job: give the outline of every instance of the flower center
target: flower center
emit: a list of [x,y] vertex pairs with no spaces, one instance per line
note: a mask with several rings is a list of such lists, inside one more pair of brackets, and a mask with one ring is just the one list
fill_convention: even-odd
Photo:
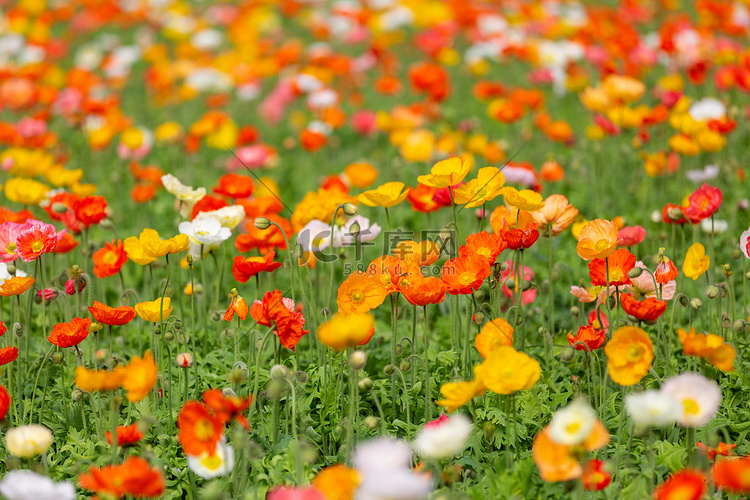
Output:
[[608,240],[604,239],[601,239],[597,241],[596,246],[597,251],[603,251],[607,249],[610,245]]
[[686,416],[691,415],[697,415],[700,410],[699,404],[693,399],[689,398],[683,400],[684,413]]
[[463,273],[459,276],[459,283],[462,285],[467,286],[474,282],[476,279],[474,274],[468,271]]
[[44,247],[44,243],[40,240],[36,240],[31,244],[31,248],[32,252],[41,252]]
[[222,460],[218,453],[214,453],[216,454],[207,456],[201,460],[201,464],[208,469],[213,471],[218,469],[222,464]]
[[204,418],[199,420],[195,426],[195,435],[200,441],[204,441],[209,439],[213,434],[213,427],[208,419]]
[[359,303],[363,301],[365,296],[363,292],[360,290],[354,290],[350,295],[351,298],[353,302]]
[[569,424],[568,424],[565,429],[568,434],[574,434],[579,430],[581,426],[581,422],[573,422]]
[[477,254],[481,256],[489,258],[490,256],[491,258],[491,251],[486,247],[481,247],[477,249]]
[[641,346],[635,345],[628,348],[627,355],[629,361],[637,361],[641,359],[643,350]]

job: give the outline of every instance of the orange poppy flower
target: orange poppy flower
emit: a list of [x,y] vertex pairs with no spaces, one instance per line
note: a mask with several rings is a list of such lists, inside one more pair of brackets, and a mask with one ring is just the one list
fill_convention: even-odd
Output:
[[[123,447],[137,443],[144,435],[139,429],[137,424],[133,424],[128,426],[118,426],[116,430],[117,442],[118,446]],[[105,434],[107,441],[111,446],[112,443],[112,435],[110,431],[106,431]]]
[[539,470],[542,480],[548,482],[566,481],[582,477],[584,471],[576,457],[582,456],[585,452],[599,449],[607,445],[610,439],[609,433],[600,421],[596,420],[590,434],[582,444],[577,446],[569,446],[557,443],[549,437],[549,426],[544,428],[536,437],[532,446],[532,456]]
[[158,497],[162,495],[166,489],[165,481],[161,470],[156,467],[152,468],[145,459],[136,456],[132,456],[120,465],[112,465],[101,467],[91,466],[87,473],[83,473],[79,478],[79,486],[82,488],[118,498],[128,495],[139,498]]
[[89,311],[96,321],[103,324],[114,326],[119,326],[127,324],[135,318],[137,313],[133,307],[125,306],[121,306],[113,308],[95,300],[92,306],[88,307]]
[[8,346],[0,349],[0,367],[11,362],[18,358],[19,351],[17,347]]
[[[373,260],[369,265],[365,272],[370,277],[379,281],[385,288],[386,295],[389,295],[397,290],[396,284],[399,276],[405,273],[407,268],[407,263],[396,256],[384,255]],[[409,255],[402,248],[398,253],[402,252],[409,257],[414,249],[409,250]]]
[[262,301],[255,301],[250,309],[251,316],[260,324],[266,326],[270,326],[273,321],[276,327],[275,333],[283,346],[294,351],[296,345],[310,330],[304,330],[305,319],[301,312],[294,310],[294,302],[287,298],[283,298],[279,289],[265,294]]
[[502,346],[513,346],[513,340],[514,328],[504,319],[499,317],[487,322],[482,328],[480,332],[476,337],[474,343],[477,350],[483,358],[487,358],[493,351]]
[[736,350],[731,344],[725,343],[723,337],[715,334],[696,333],[695,329],[692,327],[688,333],[684,329],[678,328],[676,332],[683,347],[683,354],[690,356],[698,356],[704,358],[710,363],[723,371],[734,371],[733,363],[736,356]]
[[704,497],[707,490],[707,479],[705,473],[699,470],[685,469],[673,475],[663,483],[656,487],[653,494],[656,500],[699,500]]
[[729,444],[722,442],[716,447],[712,447],[708,446],[701,442],[696,443],[696,447],[700,450],[703,455],[707,456],[710,461],[713,461],[716,456],[730,456],[733,452],[737,445],[735,444]]
[[111,243],[105,243],[105,247],[96,251],[93,255],[94,266],[93,273],[99,278],[105,278],[117,274],[127,261],[128,257],[123,245],[123,241],[118,240],[116,244],[113,239]]
[[4,420],[7,414],[10,407],[11,399],[9,394],[6,388],[0,385],[0,421]]
[[228,202],[223,199],[209,195],[204,196],[197,202],[195,204],[191,210],[190,219],[192,221],[201,213],[215,211],[228,206]]
[[481,257],[477,256],[474,258],[458,257],[447,261],[444,265],[441,271],[441,278],[446,285],[448,293],[454,295],[471,293],[481,287],[482,283],[491,273],[491,267],[488,261]]
[[650,297],[643,300],[637,300],[630,294],[622,294],[620,297],[623,309],[625,313],[642,321],[655,321],[666,311],[667,305],[667,301],[661,301],[653,297]]
[[211,389],[203,393],[203,401],[221,421],[226,423],[233,419],[247,430],[251,428],[243,413],[249,408],[253,397],[243,398],[236,396],[225,396],[221,390],[217,389]]
[[583,260],[603,259],[612,254],[616,249],[618,241],[618,227],[613,222],[601,219],[595,219],[581,228],[578,237],[577,253]]
[[466,257],[473,254],[487,259],[490,265],[494,264],[497,258],[503,250],[507,247],[507,242],[498,235],[485,231],[484,231],[467,236],[467,243],[459,248],[459,256]]
[[79,244],[69,232],[66,232],[59,240],[53,250],[53,253],[60,254],[64,254],[69,252],[78,247]]
[[75,373],[75,384],[83,391],[89,392],[108,391],[112,391],[118,389],[125,375],[125,366],[118,366],[111,370],[89,370],[82,366],[77,366]]
[[84,226],[88,226],[100,223],[107,215],[106,211],[107,205],[106,199],[102,196],[86,196],[77,200],[74,205],[73,210],[76,220]]
[[86,338],[90,332],[91,323],[91,319],[87,318],[81,318],[77,317],[66,323],[59,323],[54,326],[53,330],[47,340],[53,344],[62,348],[66,348],[76,346]]
[[199,455],[206,453],[212,457],[215,453],[217,444],[223,434],[224,423],[219,417],[212,413],[209,407],[197,401],[189,401],[183,406],[178,417],[179,441],[187,455]]
[[590,325],[582,325],[579,329],[575,336],[571,333],[569,333],[567,338],[570,345],[574,347],[577,350],[585,350],[589,352],[600,348],[606,339],[606,331],[602,329],[597,329]]
[[261,272],[271,272],[282,266],[282,262],[274,262],[275,252],[270,251],[261,257],[250,257],[246,258],[241,256],[236,256],[233,261],[232,273],[235,279],[241,283],[246,283],[251,277],[256,275]]
[[355,313],[360,314],[365,313],[380,306],[388,295],[388,291],[381,281],[368,273],[359,271],[349,275],[345,281],[339,286],[337,297],[337,304],[340,312],[347,314],[351,314]]
[[732,493],[741,494],[745,494],[750,493],[750,457],[746,456],[742,457],[734,457],[717,460],[714,464],[711,471],[713,480],[716,487]]
[[263,326],[271,326],[272,322],[281,309],[285,307],[283,301],[282,292],[278,290],[274,290],[273,292],[266,292],[263,297],[262,301],[255,300],[250,309],[250,313],[253,319],[259,324]]
[[354,494],[361,481],[360,474],[354,469],[341,464],[336,464],[324,468],[318,473],[313,481],[312,486],[316,489],[322,492],[324,497],[328,500],[345,500],[354,498]]
[[158,372],[156,363],[150,351],[145,351],[143,358],[134,356],[125,368],[125,374],[121,384],[122,388],[127,391],[127,398],[131,403],[135,403],[144,399],[152,390],[156,382]]
[[302,146],[306,151],[313,152],[317,151],[327,144],[327,137],[323,134],[319,132],[308,129],[302,131],[300,138],[300,142]]
[[25,292],[34,284],[35,280],[33,277],[13,277],[3,281],[2,285],[0,285],[0,296],[7,297],[19,295]]
[[553,194],[544,200],[545,206],[539,210],[531,213],[533,220],[539,225],[538,228],[541,233],[546,235],[548,232],[555,237],[570,227],[580,212],[571,204],[565,196],[558,194]]
[[600,258],[596,258],[589,262],[589,272],[592,286],[607,286],[607,265],[609,269],[609,285],[615,287],[626,285],[632,283],[628,273],[635,267],[636,257],[628,249],[618,249],[605,259]]
[[410,303],[416,306],[424,306],[428,304],[436,304],[440,303],[445,299],[446,293],[446,288],[445,284],[440,278],[434,277],[426,277],[413,280],[410,286],[400,291],[405,299]]
[[212,189],[216,193],[231,198],[246,198],[250,196],[254,189],[254,183],[252,178],[242,175],[230,173],[224,175],[218,180],[218,185]]
[[231,301],[223,317],[223,319],[230,322],[236,313],[241,320],[244,320],[247,316],[249,310],[247,304],[243,298],[239,295],[236,289],[232,289],[231,293],[228,295],[231,297]]
[[413,210],[423,213],[428,213],[436,211],[440,209],[441,205],[434,200],[437,189],[419,183],[416,188],[410,189],[407,196],[407,200],[411,205]]
[[658,259],[658,263],[655,270],[654,275],[658,284],[664,285],[673,280],[678,276],[679,272],[675,265],[669,258],[664,255],[663,249],[660,249],[660,253]]
[[426,240],[419,242],[409,240],[405,240],[399,242],[393,250],[393,255],[402,261],[415,263],[417,266],[422,267],[431,265],[437,261],[441,253],[441,249],[437,242],[438,241]]

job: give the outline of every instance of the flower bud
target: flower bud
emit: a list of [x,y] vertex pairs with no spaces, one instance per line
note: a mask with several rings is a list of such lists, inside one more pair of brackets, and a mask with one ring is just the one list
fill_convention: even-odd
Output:
[[221,320],[222,316],[220,312],[216,311],[215,311],[211,313],[211,319],[212,321],[217,322]]
[[304,385],[309,379],[309,375],[304,371],[296,371],[294,375],[296,380],[299,384]]
[[364,378],[358,382],[358,387],[361,392],[364,392],[369,391],[372,387],[372,381],[369,377],[365,377],[367,378]]
[[61,214],[67,211],[68,211],[68,207],[65,204],[58,202],[52,204],[51,209],[56,213]]
[[478,301],[482,301],[484,300],[486,296],[486,292],[481,288],[480,288],[474,292],[474,298]]
[[99,323],[94,322],[93,321],[89,327],[88,326],[88,331],[91,333],[96,333],[102,330],[103,329],[103,325]]
[[515,280],[511,278],[508,278],[505,282],[505,286],[510,289],[514,289],[516,285]]
[[321,309],[321,313],[326,319],[330,314],[330,310],[327,308],[325,307]]
[[22,338],[24,334],[24,330],[21,324],[16,322],[13,326],[13,331],[16,337],[18,338]]
[[643,272],[643,268],[639,267],[633,267],[628,273],[628,277],[632,279],[638,278]]
[[735,333],[739,333],[746,329],[746,321],[742,319],[737,319],[739,320],[735,320],[732,326],[732,328]]
[[411,362],[405,359],[400,362],[400,370],[403,372],[407,372],[410,370],[411,366]]
[[194,261],[194,259],[192,255],[188,253],[186,257],[186,262],[187,260],[188,265],[192,265],[192,264]]
[[367,361],[367,356],[365,352],[357,350],[352,353],[349,359],[349,364],[351,368],[355,370],[359,370],[363,369]]
[[356,221],[350,226],[349,230],[349,234],[353,237],[351,238],[357,239],[361,231],[361,227],[359,223]]
[[740,259],[742,256],[742,254],[740,250],[739,249],[735,249],[732,253],[731,257],[735,260]]
[[683,307],[687,307],[690,303],[689,299],[686,295],[682,293],[678,295],[678,300],[679,304]]
[[302,259],[303,257],[304,251],[302,247],[299,243],[296,243],[292,248],[292,252],[293,256],[297,259]]
[[271,377],[275,379],[282,379],[288,377],[290,373],[288,368],[284,365],[280,364],[276,364],[271,368],[270,373]]
[[671,207],[667,212],[667,217],[673,221],[677,221],[683,218],[684,216],[682,210],[678,208],[674,207]]
[[573,347],[569,346],[567,346],[562,349],[560,356],[561,358],[564,362],[570,362],[574,360],[576,356],[576,351]]
[[572,306],[570,309],[570,314],[572,315],[576,315],[580,314],[580,308],[577,306]]
[[17,270],[15,265],[10,264],[7,266],[7,270],[8,272],[11,276],[15,276]]
[[54,364],[61,364],[64,358],[64,354],[63,351],[57,351],[52,354],[52,360]]
[[99,226],[100,228],[108,230],[112,230],[114,227],[114,225],[110,219],[106,218],[101,221],[100,220]]
[[364,423],[366,427],[370,430],[376,429],[379,425],[380,422],[378,417],[373,416],[369,416],[365,418]]
[[614,309],[616,308],[617,302],[615,296],[614,297],[613,295],[608,297],[608,305],[610,309]]
[[395,373],[395,369],[393,365],[389,364],[384,367],[384,373],[389,376],[393,375]]
[[343,210],[345,214],[349,216],[353,216],[357,214],[358,212],[357,206],[352,203],[348,202],[343,205]]
[[192,353],[184,352],[186,353],[181,353],[176,356],[175,362],[178,367],[185,368],[189,368],[193,366],[194,360]]
[[153,332],[155,335],[159,335],[162,333],[161,330],[161,326],[159,323],[155,323],[153,327]]
[[254,226],[259,229],[262,230],[268,229],[270,227],[271,223],[269,219],[265,217],[259,217],[254,220]]
[[705,290],[705,294],[708,299],[714,299],[720,295],[720,291],[719,287],[715,284],[709,284],[706,288]]
[[522,290],[525,291],[529,290],[532,286],[532,283],[528,280],[524,280],[522,284]]
[[509,268],[509,264],[506,262],[504,262],[500,264],[500,267],[501,271],[505,271]]
[[71,399],[74,401],[79,401],[83,399],[84,394],[82,390],[76,387],[72,390],[71,395]]
[[699,298],[694,298],[690,300],[690,307],[694,310],[699,310],[702,306],[702,302]]
[[484,313],[482,311],[479,311],[473,315],[473,320],[477,325],[482,325],[485,321],[486,318]]

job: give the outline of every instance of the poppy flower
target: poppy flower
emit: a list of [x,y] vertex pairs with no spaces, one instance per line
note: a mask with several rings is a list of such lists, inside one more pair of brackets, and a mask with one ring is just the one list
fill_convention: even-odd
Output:
[[533,219],[538,225],[538,229],[541,234],[555,236],[565,231],[575,220],[579,213],[578,209],[571,205],[565,196],[558,194],[552,194],[544,200],[544,207],[531,213]]
[[686,469],[672,475],[663,483],[657,486],[653,493],[656,500],[701,500],[707,491],[707,479],[705,473],[698,470]]
[[635,266],[636,262],[636,256],[626,249],[618,249],[605,259],[595,258],[589,262],[589,273],[592,285],[597,286],[607,286],[607,266],[609,274],[609,285],[616,287],[625,285],[632,282],[628,274]]
[[153,301],[147,301],[136,304],[134,308],[139,317],[149,322],[156,323],[161,321],[169,317],[173,309],[170,305],[171,301],[171,297],[163,297],[163,303],[161,297]]
[[77,317],[66,323],[60,323],[56,324],[47,340],[53,344],[62,348],[66,348],[76,346],[84,340],[90,332],[91,322],[91,318],[81,318]]
[[229,173],[224,175],[218,180],[218,185],[212,189],[216,193],[231,198],[246,198],[250,196],[254,189],[254,183],[252,178],[239,174]]
[[232,289],[231,293],[229,295],[231,301],[223,317],[223,319],[227,321],[231,321],[235,313],[236,313],[241,320],[244,320],[247,316],[249,310],[247,304],[243,298],[239,295],[236,289]]
[[722,442],[716,447],[711,447],[699,441],[696,445],[702,455],[707,456],[710,461],[713,461],[716,456],[728,456],[732,455],[733,451],[737,445],[735,444],[729,444]]
[[20,233],[16,241],[16,251],[22,260],[26,262],[30,262],[35,260],[45,253],[52,252],[58,243],[58,235],[53,225],[43,224],[35,224]]
[[179,234],[166,240],[150,241],[143,243],[143,254],[147,257],[158,258],[167,255],[180,253],[186,250],[189,246],[190,242],[189,237],[185,234]]
[[79,246],[79,242],[75,240],[73,236],[67,231],[58,241],[56,245],[53,250],[53,253],[60,254],[64,254],[69,252],[73,250]]
[[683,211],[686,217],[694,224],[710,217],[718,210],[723,200],[723,195],[721,190],[703,183],[703,185],[690,195],[688,199],[688,205]]
[[611,474],[605,470],[606,465],[603,461],[596,459],[591,459],[584,466],[582,480],[585,489],[591,491],[600,491],[607,487],[611,482]]
[[136,317],[136,310],[132,307],[127,306],[111,307],[97,301],[94,301],[92,306],[88,307],[89,311],[96,321],[103,324],[114,326],[120,326],[128,323]]
[[630,294],[625,294],[621,294],[620,299],[625,313],[638,319],[638,320],[651,322],[659,318],[666,310],[668,302],[659,300],[653,297],[649,297],[642,300],[637,300]]
[[336,464],[324,468],[320,470],[312,482],[312,486],[323,493],[324,497],[333,500],[344,500],[350,498],[354,498],[355,491],[361,482],[360,474],[354,469],[341,464]]
[[451,382],[441,385],[440,392],[444,399],[436,400],[435,403],[440,406],[442,406],[450,413],[470,402],[476,397],[483,395],[487,391],[479,379],[473,379],[475,380],[456,382]]
[[578,235],[577,253],[583,260],[603,259],[615,252],[618,242],[618,228],[613,222],[601,219],[596,219],[583,226]]
[[600,348],[604,343],[606,339],[606,330],[596,328],[591,325],[583,325],[578,329],[577,334],[569,333],[567,337],[569,344],[577,350],[583,350],[590,352]]
[[541,209],[545,206],[545,202],[542,200],[542,196],[538,192],[531,190],[519,190],[509,186],[502,189],[501,192],[507,204],[520,210],[531,212],[537,211]]
[[734,371],[733,365],[736,354],[736,350],[731,344],[724,342],[723,337],[715,334],[697,333],[692,326],[689,332],[681,328],[677,328],[676,332],[682,345],[684,354],[690,356],[697,356],[705,359],[711,364],[723,371]]
[[256,300],[251,306],[250,313],[254,320],[263,326],[270,326],[276,315],[281,313],[281,309],[285,307],[283,301],[282,292],[278,290],[274,290],[273,292],[266,292],[261,301]]
[[428,175],[419,176],[417,180],[421,184],[437,189],[444,188],[448,188],[459,184],[466,176],[473,167],[473,163],[471,160],[463,161],[459,158],[453,157],[436,163],[431,169],[431,173]]
[[503,239],[511,250],[524,250],[530,248],[536,242],[540,235],[535,222],[524,228],[513,228],[504,230],[501,234]]
[[155,498],[161,496],[167,488],[165,482],[162,471],[157,467],[152,468],[145,459],[133,455],[120,465],[112,465],[101,467],[91,466],[87,472],[80,475],[78,485],[82,488],[118,498],[128,495],[140,498]]
[[74,205],[73,210],[76,220],[85,227],[100,223],[107,215],[106,211],[107,205],[106,199],[102,196],[86,196],[77,200]]
[[17,276],[4,280],[0,286],[0,296],[7,297],[23,294],[25,292],[34,284],[35,280],[33,277],[19,277]]
[[246,258],[241,256],[236,256],[233,261],[232,273],[235,279],[241,283],[246,283],[251,277],[256,275],[261,272],[271,272],[282,266],[282,262],[274,262],[275,252],[270,251],[261,257],[250,257]]
[[669,203],[663,207],[662,212],[662,222],[669,224],[675,224],[682,225],[687,223],[689,220],[685,217],[684,212],[685,207]]
[[413,280],[411,286],[400,291],[407,301],[413,305],[418,306],[424,306],[428,304],[436,304],[440,303],[445,299],[446,293],[446,285],[440,278],[434,277],[424,277]]
[[459,257],[448,260],[443,266],[441,272],[441,278],[446,285],[448,293],[454,295],[471,293],[477,290],[491,273],[491,267],[486,259],[482,257],[476,256],[476,258]]
[[129,259],[139,265],[147,265],[156,260],[156,258],[145,254],[144,249],[144,245],[147,243],[151,243],[161,241],[158,232],[149,228],[145,228],[138,237],[132,236],[125,239],[123,245],[124,245],[124,249]]
[[0,421],[4,420],[7,414],[10,407],[11,399],[9,394],[6,388],[0,385]]
[[[117,444],[121,447],[132,445],[138,442],[144,435],[139,429],[137,424],[133,424],[128,426],[118,426],[116,430]],[[110,431],[106,431],[105,434],[107,441],[111,446],[112,443],[112,435]]]
[[543,481],[548,482],[566,481],[583,477],[584,471],[577,459],[587,451],[594,451],[603,447],[610,441],[610,434],[600,421],[594,420],[586,437],[581,444],[573,446],[562,444],[554,441],[551,437],[550,426],[545,427],[535,438],[532,447],[532,453],[533,459],[538,468]]
[[388,293],[386,288],[380,280],[365,272],[358,271],[349,275],[347,278],[339,287],[337,295],[337,303],[339,310],[345,314],[361,313],[365,313],[380,306],[383,302]]
[[633,326],[624,326],[619,328],[613,333],[611,338],[604,348],[607,359],[608,372],[613,381],[621,385],[628,386],[638,383],[648,372],[654,357],[653,345],[647,333],[640,328]]
[[128,257],[123,245],[123,241],[118,240],[116,244],[113,239],[110,243],[105,243],[104,247],[96,251],[93,255],[94,266],[93,273],[99,278],[105,278],[117,274],[127,261]]
[[125,368],[125,373],[121,383],[122,388],[127,391],[127,398],[131,403],[135,403],[144,399],[151,391],[155,385],[158,373],[157,366],[153,356],[150,351],[145,351],[143,358],[134,356]]
[[501,252],[507,247],[507,243],[504,239],[497,235],[486,231],[472,234],[468,236],[466,245],[459,248],[459,255],[462,257],[467,257],[472,254],[478,255],[488,260],[490,265],[494,264]]
[[190,215],[190,221],[194,220],[200,213],[207,212],[211,212],[228,206],[228,203],[224,199],[208,195],[206,195],[193,205]]
[[539,362],[525,353],[516,351],[512,346],[500,346],[490,352],[489,356],[481,363],[475,367],[475,375],[484,387],[498,394],[508,395],[518,391],[531,389],[540,378],[541,370]]
[[249,407],[252,401],[252,397],[244,398],[236,396],[225,396],[221,390],[217,389],[211,389],[204,392],[202,397],[205,405],[208,406],[219,419],[224,422],[228,422],[234,419],[248,431],[250,427],[246,418],[243,414]]
[[125,366],[118,366],[111,370],[89,370],[82,366],[77,366],[75,373],[75,385],[85,392],[112,391],[118,389],[125,375]]
[[279,290],[265,293],[262,301],[257,300],[250,306],[250,314],[257,323],[264,326],[271,326],[273,323],[276,327],[275,333],[284,347],[294,350],[296,345],[310,330],[304,330],[305,319],[301,312],[295,310],[294,302],[288,298],[284,298]]
[[413,262],[419,267],[429,266],[435,263],[439,258],[441,254],[441,249],[437,241],[429,240],[425,240],[418,242],[411,240],[403,240],[396,245],[392,252],[394,256],[405,263]]
[[17,347],[8,346],[0,349],[0,366],[7,364],[17,359],[19,352]]
[[423,213],[430,213],[438,210],[443,206],[434,200],[434,197],[437,190],[434,188],[418,183],[417,187],[410,189],[407,196],[407,200],[411,205],[413,210]]
[[645,229],[641,226],[637,225],[638,226],[630,226],[622,228],[618,232],[618,245],[622,247],[629,247],[634,246],[640,243],[644,240],[646,233]]
[[689,278],[696,280],[705,273],[706,273],[710,265],[710,257],[705,254],[705,247],[700,243],[696,242],[690,246],[686,254],[682,269],[684,275]]
[[398,182],[388,182],[375,189],[363,192],[358,196],[358,200],[362,203],[368,206],[375,207],[380,206],[388,208],[395,206],[405,200],[408,195],[409,188],[404,189],[405,187],[404,183]]
[[733,457],[717,460],[712,467],[711,472],[713,481],[716,487],[731,493],[740,494],[745,494],[750,493],[750,457],[745,456],[741,457]]
[[477,178],[460,185],[453,190],[454,198],[456,204],[463,205],[467,208],[476,207],[494,199],[502,193],[501,189],[505,182],[505,178],[499,168],[493,167],[480,168],[477,174]]
[[329,347],[337,351],[341,351],[347,347],[353,347],[366,344],[372,337],[375,331],[374,318],[371,314],[352,314],[344,315],[340,313],[336,313],[331,317],[329,321],[319,326],[317,332],[317,337],[320,342]]
[[659,249],[658,263],[654,272],[654,276],[658,284],[665,285],[675,279],[679,273],[679,272],[674,264],[669,258],[664,255],[664,248]]
[[223,434],[224,422],[209,409],[208,405],[195,401],[189,401],[183,406],[178,417],[179,441],[187,455],[200,455],[204,453],[215,454],[216,446]]
[[487,322],[483,326],[479,334],[476,336],[474,344],[477,350],[483,358],[489,357],[496,349],[502,346],[513,346],[513,339],[514,329],[505,319],[498,317]]

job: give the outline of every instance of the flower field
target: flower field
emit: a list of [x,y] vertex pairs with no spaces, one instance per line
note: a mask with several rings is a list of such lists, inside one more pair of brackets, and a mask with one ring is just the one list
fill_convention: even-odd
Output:
[[740,499],[750,495],[750,362],[743,355],[750,350],[750,206],[746,176],[750,128],[750,3],[746,0],[497,1],[481,0],[0,0],[0,497],[10,500],[219,499],[318,500],[584,499],[661,500]]

